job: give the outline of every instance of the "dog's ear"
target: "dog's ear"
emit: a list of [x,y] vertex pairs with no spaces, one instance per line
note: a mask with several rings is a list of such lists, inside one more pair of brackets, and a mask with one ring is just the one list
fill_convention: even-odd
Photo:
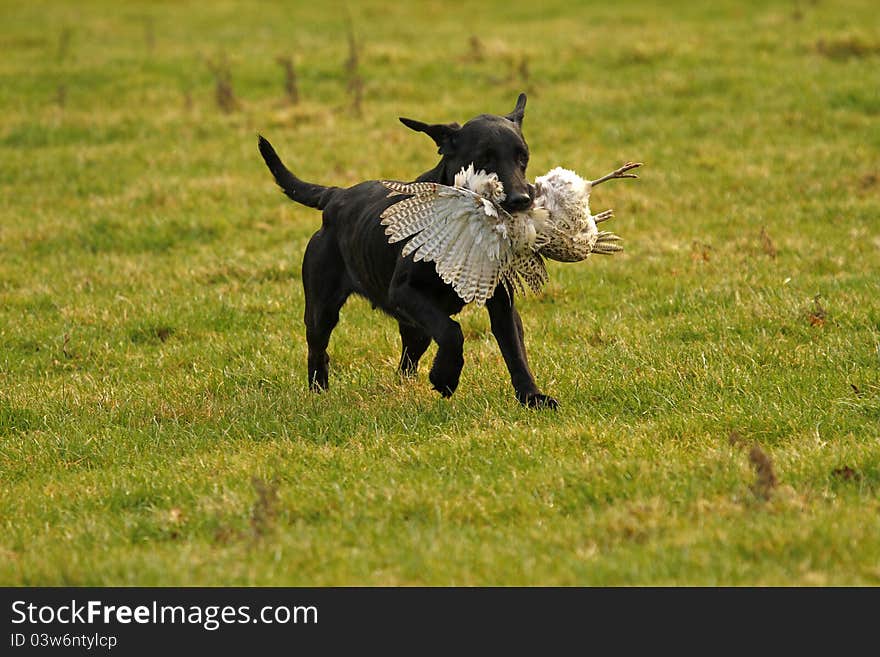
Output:
[[439,124],[429,124],[399,116],[399,121],[412,130],[419,132],[423,132],[432,138],[438,147],[438,153],[443,154],[450,154],[454,148],[455,144],[455,137],[461,126],[457,123]]
[[505,117],[516,124],[521,128],[527,99],[526,93],[521,93],[517,100],[516,106],[513,111]]

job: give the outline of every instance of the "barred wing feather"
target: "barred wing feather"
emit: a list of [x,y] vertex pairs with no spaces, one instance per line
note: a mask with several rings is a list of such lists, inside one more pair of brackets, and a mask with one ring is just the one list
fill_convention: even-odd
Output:
[[549,279],[543,257],[537,251],[517,256],[508,269],[503,272],[501,281],[511,293],[516,290],[525,293],[525,285],[537,295]]
[[412,254],[415,261],[433,261],[438,273],[447,284],[451,284],[463,301],[482,304],[492,295],[514,258],[513,247],[498,207],[471,190],[432,183],[401,183],[382,181],[394,194],[409,195],[409,197],[390,206],[381,214],[381,221],[390,244],[410,238],[402,252],[403,257]]

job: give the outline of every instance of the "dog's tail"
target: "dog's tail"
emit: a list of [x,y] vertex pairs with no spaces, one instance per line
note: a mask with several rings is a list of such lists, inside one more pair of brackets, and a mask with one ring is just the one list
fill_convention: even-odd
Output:
[[273,175],[277,184],[290,199],[312,208],[323,210],[329,202],[333,194],[338,188],[307,183],[301,180],[285,167],[272,146],[265,138],[259,135],[259,150],[267,166]]

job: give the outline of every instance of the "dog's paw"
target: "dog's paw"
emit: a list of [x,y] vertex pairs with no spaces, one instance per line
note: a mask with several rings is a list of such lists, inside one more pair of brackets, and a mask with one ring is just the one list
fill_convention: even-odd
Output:
[[436,391],[440,393],[443,398],[450,398],[454,392],[454,390],[448,386],[444,387],[441,387],[435,384],[433,387]]
[[309,384],[309,391],[313,393],[322,393],[326,391],[329,387],[326,381],[322,383],[312,380]]
[[309,391],[316,393],[320,393],[326,391],[329,386],[328,376],[326,371],[322,372],[316,372],[311,375],[309,379]]
[[559,406],[558,401],[553,397],[539,393],[529,393],[522,396],[517,395],[520,403],[530,408],[541,409],[557,410]]
[[433,370],[429,378],[433,387],[436,391],[440,393],[443,398],[450,398],[457,388],[458,382],[457,376],[453,381],[446,380],[441,377],[434,376]]
[[397,371],[400,376],[405,379],[411,379],[417,377],[418,371],[418,363],[407,362],[399,364]]
[[450,364],[435,362],[429,375],[429,379],[434,389],[440,393],[445,398],[450,397],[458,387],[462,366],[456,363]]

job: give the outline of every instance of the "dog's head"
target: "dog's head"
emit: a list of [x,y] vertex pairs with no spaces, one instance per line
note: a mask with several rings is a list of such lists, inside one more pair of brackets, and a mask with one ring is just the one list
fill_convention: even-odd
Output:
[[456,173],[473,163],[477,170],[482,169],[490,173],[495,173],[504,186],[506,197],[501,206],[510,212],[528,210],[534,202],[535,188],[528,183],[525,174],[529,158],[529,150],[521,131],[527,95],[520,94],[513,111],[505,116],[485,114],[476,117],[461,126],[457,123],[429,124],[401,117],[400,121],[409,128],[429,135],[436,142],[441,156],[442,184],[452,185]]

